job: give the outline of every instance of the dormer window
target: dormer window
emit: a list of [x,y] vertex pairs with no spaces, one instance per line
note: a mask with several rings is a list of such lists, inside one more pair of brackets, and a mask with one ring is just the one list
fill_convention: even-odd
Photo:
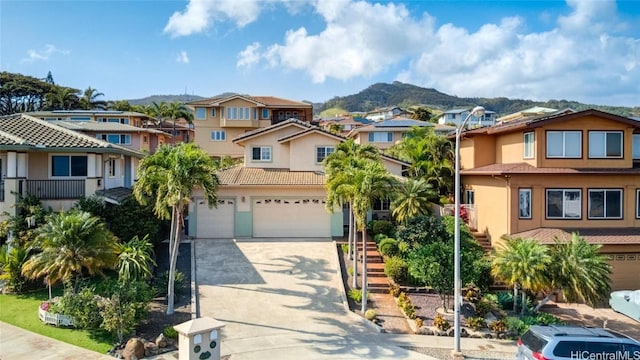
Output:
[[316,148],[316,163],[322,163],[325,158],[329,155],[334,152],[335,148],[332,146],[320,146]]
[[271,161],[272,157],[271,156],[271,147],[265,146],[260,146],[256,147],[252,147],[252,161]]

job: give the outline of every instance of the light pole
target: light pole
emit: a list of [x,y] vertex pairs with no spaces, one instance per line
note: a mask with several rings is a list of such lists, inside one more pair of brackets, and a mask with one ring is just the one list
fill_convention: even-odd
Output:
[[455,196],[454,223],[454,348],[452,355],[452,359],[463,359],[460,344],[461,329],[460,322],[461,296],[461,277],[460,264],[461,260],[460,221],[460,137],[462,132],[472,115],[476,117],[482,117],[486,111],[482,106],[477,106],[471,110],[462,123],[456,128],[455,145],[455,187],[454,192]]

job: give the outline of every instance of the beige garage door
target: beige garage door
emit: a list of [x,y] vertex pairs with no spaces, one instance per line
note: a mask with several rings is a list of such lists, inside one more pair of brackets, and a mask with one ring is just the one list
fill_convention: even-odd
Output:
[[330,214],[325,210],[325,199],[312,197],[286,198],[272,197],[268,198],[253,199],[253,237],[300,237],[304,238],[315,237],[329,237],[331,228],[330,219]]
[[229,238],[234,237],[235,211],[235,199],[218,199],[217,208],[209,208],[205,199],[196,199],[197,203],[197,238]]
[[611,282],[612,290],[635,290],[640,289],[640,253],[630,253],[628,254],[606,254],[611,259],[609,262],[612,271],[611,276]]

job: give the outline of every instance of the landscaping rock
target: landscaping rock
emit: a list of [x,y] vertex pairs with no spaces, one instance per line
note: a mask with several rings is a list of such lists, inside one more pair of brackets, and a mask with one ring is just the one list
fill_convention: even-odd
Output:
[[468,331],[464,328],[463,327],[460,331],[460,335],[462,338],[466,338],[470,336],[469,335]]
[[493,337],[494,336],[490,333],[486,333],[481,337],[488,339],[492,339]]
[[144,345],[145,351],[145,356],[148,357],[152,356],[157,355],[160,353],[160,349],[158,345],[157,344],[152,342],[149,342]]
[[159,348],[163,348],[167,347],[167,340],[163,333],[161,334],[156,338],[155,343]]
[[429,327],[424,327],[424,326],[419,329],[418,328],[417,334],[424,335],[434,335],[434,333],[433,329]]
[[128,340],[123,351],[122,350],[122,355],[125,360],[136,360],[144,358],[145,354],[145,347],[142,339],[136,338],[132,338]]

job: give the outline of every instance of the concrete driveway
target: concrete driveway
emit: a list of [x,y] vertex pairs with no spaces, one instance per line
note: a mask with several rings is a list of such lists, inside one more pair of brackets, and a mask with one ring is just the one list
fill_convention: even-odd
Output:
[[222,331],[221,351],[223,355],[232,355],[232,360],[251,359],[317,359],[333,358],[348,359],[428,359],[429,357],[380,341],[379,336],[363,319],[349,312],[344,306],[335,244],[330,239],[304,240],[287,239],[279,241],[269,240],[199,240],[195,241],[196,275],[199,297],[200,316],[209,316],[227,324]]

